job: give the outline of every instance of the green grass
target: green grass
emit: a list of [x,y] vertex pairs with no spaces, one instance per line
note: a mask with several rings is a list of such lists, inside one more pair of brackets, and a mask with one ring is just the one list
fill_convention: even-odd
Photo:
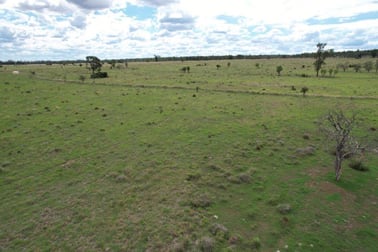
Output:
[[[330,109],[338,107],[355,111],[359,119],[358,136],[364,139],[373,147],[377,147],[378,137],[375,129],[378,121],[376,73],[338,73],[335,78],[300,77],[302,63],[305,67],[305,74],[314,75],[310,59],[233,61],[228,69],[225,62],[208,61],[206,66],[196,66],[199,62],[131,63],[128,70],[104,69],[111,75],[109,79],[79,82],[79,74],[89,75],[88,71],[78,66],[66,66],[66,82],[60,81],[64,69],[59,66],[10,66],[0,69],[0,189],[0,250],[9,251],[29,250],[142,251],[193,250],[210,245],[215,249],[273,251],[277,250],[300,251],[375,251],[378,233],[377,194],[377,153],[367,152],[364,159],[369,171],[363,173],[349,168],[345,161],[341,182],[334,182],[333,159],[315,122]],[[228,229],[227,235],[215,234],[210,230],[218,224]],[[297,149],[314,146],[316,151],[311,155],[301,155]],[[281,204],[289,204],[292,210],[287,214],[280,213],[276,207]],[[181,65],[191,65],[191,74],[185,74],[180,72]],[[306,98],[301,96],[300,88],[306,84],[310,90]],[[281,78],[276,76],[275,67],[280,64],[284,67]],[[21,75],[11,75],[12,69],[20,69]],[[222,64],[221,70],[216,70],[215,64]],[[298,88],[295,92],[290,89],[293,84]],[[262,66],[258,69],[254,66],[257,61]]]

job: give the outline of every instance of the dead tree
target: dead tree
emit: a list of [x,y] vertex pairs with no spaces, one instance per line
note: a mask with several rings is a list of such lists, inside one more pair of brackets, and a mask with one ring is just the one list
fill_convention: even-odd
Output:
[[334,167],[335,171],[335,176],[337,181],[340,179],[342,171],[342,161],[360,152],[361,150],[359,143],[351,136],[352,130],[356,123],[356,119],[354,115],[349,118],[341,111],[334,111],[328,113],[321,123],[321,130],[326,134],[327,140],[334,143],[335,163]]

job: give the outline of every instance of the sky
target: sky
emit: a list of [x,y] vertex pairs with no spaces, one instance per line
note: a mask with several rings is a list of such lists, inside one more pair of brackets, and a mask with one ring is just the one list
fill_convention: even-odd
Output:
[[94,55],[102,59],[127,59],[159,56],[163,57],[176,56],[243,55],[276,54],[295,54],[315,51],[317,42],[327,43],[326,49],[332,49],[336,51],[378,49],[378,0],[320,0],[314,1],[296,0],[117,0],[0,0],[0,61],[15,60],[27,61],[40,60],[71,60],[84,59],[89,55]]

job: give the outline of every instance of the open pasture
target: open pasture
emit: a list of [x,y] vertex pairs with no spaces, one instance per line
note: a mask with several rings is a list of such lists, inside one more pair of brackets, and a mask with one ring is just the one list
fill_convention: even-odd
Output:
[[[89,70],[78,65],[26,66],[3,66],[0,70],[0,251],[38,250],[65,251],[336,251],[375,251],[378,237],[378,158],[376,150],[378,143],[378,114],[377,73],[340,71],[333,77],[315,78],[311,59],[264,59],[222,61],[129,63],[128,68],[104,66],[110,77],[106,79],[89,79]],[[344,172],[339,183],[334,180],[332,151],[319,131],[317,121],[334,107],[357,113],[359,121],[355,134],[369,146],[364,162],[370,171],[360,172],[348,167],[348,159],[344,164]],[[330,59],[325,67],[336,66],[342,59]],[[300,91],[304,85],[310,89],[304,98]],[[284,66],[280,77],[275,70],[277,65]],[[185,73],[179,69],[190,65],[190,73]],[[80,75],[87,77],[80,82]],[[11,74],[16,69],[20,74]]]

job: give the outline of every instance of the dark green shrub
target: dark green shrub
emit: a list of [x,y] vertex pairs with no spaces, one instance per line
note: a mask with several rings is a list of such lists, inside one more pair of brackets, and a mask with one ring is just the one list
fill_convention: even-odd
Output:
[[108,77],[108,73],[106,72],[97,72],[92,74],[91,73],[91,77],[92,79],[97,78],[106,78]]
[[353,169],[358,171],[362,171],[364,172],[369,170],[369,168],[364,164],[363,163],[361,160],[353,160],[349,163],[349,167]]

